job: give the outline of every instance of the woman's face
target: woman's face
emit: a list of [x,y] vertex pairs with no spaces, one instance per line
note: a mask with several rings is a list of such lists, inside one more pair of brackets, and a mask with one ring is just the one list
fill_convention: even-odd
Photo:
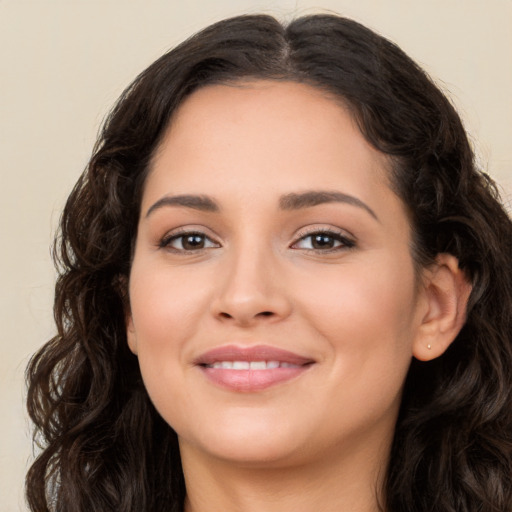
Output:
[[145,186],[129,288],[131,311],[127,327],[129,346],[138,356],[147,391],[158,411],[179,435],[182,454],[192,453],[252,464],[302,462],[319,457],[342,457],[355,450],[366,450],[370,457],[387,449],[398,413],[401,391],[424,310],[423,292],[418,288],[410,249],[411,233],[404,206],[388,185],[385,158],[367,143],[344,108],[313,87],[294,83],[261,81],[230,86],[209,86],[192,94],[178,110],[156,154]]

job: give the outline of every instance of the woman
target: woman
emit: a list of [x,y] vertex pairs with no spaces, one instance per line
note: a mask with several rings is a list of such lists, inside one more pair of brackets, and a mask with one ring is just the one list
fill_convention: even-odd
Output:
[[511,222],[498,200],[492,180],[477,170],[459,115],[426,75],[398,47],[353,21],[325,15],[301,18],[284,27],[268,16],[237,17],[211,26],[156,61],[125,91],[105,125],[89,165],[67,202],[55,251],[60,270],[54,307],[58,333],[33,359],[28,370],[28,407],[44,448],[27,476],[27,495],[32,510],[200,511],[209,510],[508,511],[512,503],[512,307]]

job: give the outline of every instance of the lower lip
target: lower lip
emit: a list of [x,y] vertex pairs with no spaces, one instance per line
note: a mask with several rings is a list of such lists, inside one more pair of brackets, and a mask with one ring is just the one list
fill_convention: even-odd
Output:
[[213,368],[202,366],[200,368],[209,380],[222,387],[233,391],[242,392],[253,392],[260,391],[295,378],[307,371],[311,365],[306,365],[295,368],[279,368],[263,370],[238,370],[217,368]]

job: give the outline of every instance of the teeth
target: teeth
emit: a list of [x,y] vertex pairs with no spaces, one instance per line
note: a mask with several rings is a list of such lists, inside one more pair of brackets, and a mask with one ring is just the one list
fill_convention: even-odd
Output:
[[250,362],[246,361],[234,361],[232,367],[235,370],[246,370],[250,369]]
[[212,368],[228,369],[239,370],[263,370],[280,368],[298,368],[301,366],[294,364],[285,362],[273,361],[219,361],[205,366]]
[[253,370],[263,370],[267,368],[267,365],[265,361],[251,361],[250,364],[250,369]]

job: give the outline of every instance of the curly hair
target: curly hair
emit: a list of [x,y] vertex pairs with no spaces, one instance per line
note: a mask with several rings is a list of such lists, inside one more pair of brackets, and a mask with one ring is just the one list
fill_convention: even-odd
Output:
[[251,79],[285,80],[305,83],[329,92],[348,106],[364,137],[392,160],[391,185],[408,209],[413,233],[413,255],[418,268],[430,264],[438,253],[454,254],[473,285],[465,326],[446,353],[431,362],[412,361],[406,382],[385,482],[382,508],[394,512],[510,512],[512,501],[512,222],[501,205],[494,182],[477,168],[465,130],[453,106],[422,69],[391,42],[353,21],[332,15],[305,16],[284,26],[271,16],[255,15],[227,19],[208,27],[157,60],[126,89],[106,121],[89,164],[67,200],[53,252],[59,272],[53,308],[58,334],[34,355],[27,370],[29,413],[35,425],[35,438],[41,449],[28,473],[26,483],[27,500],[32,512],[55,511],[181,511],[186,493],[176,434],[155,411],[145,390],[136,358],[128,349],[125,328],[128,280],[143,188],[151,158],[176,109],[187,96],[204,85]]

